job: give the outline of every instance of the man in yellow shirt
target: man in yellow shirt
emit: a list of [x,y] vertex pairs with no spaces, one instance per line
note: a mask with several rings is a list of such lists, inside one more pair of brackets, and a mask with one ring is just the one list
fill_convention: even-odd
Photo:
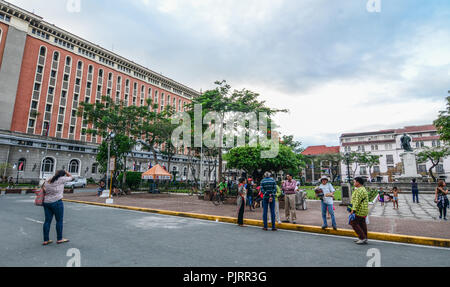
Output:
[[355,189],[352,195],[352,202],[351,200],[352,208],[351,213],[355,215],[355,218],[350,223],[356,233],[357,233],[359,240],[356,241],[356,244],[367,244],[368,242],[367,229],[366,218],[369,212],[368,205],[368,193],[363,185],[364,185],[364,179],[360,177],[354,178],[354,183]]

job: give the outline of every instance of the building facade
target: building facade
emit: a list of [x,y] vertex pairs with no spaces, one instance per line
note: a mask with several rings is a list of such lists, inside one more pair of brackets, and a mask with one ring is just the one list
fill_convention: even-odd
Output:
[[302,155],[306,156],[310,159],[307,165],[303,170],[303,177],[306,182],[311,183],[316,183],[321,177],[326,176],[333,181],[339,181],[341,176],[340,167],[340,161],[338,157],[333,157],[333,155],[339,155],[340,151],[340,147],[336,146],[328,147],[324,145],[319,145],[317,146],[310,146],[305,149],[302,153]]
[[[55,170],[63,168],[79,176],[97,179],[101,177],[95,158],[98,146],[102,141],[102,137],[89,135],[85,131],[93,127],[76,114],[81,102],[95,103],[101,101],[103,96],[109,97],[117,102],[124,101],[126,105],[143,106],[148,98],[159,105],[160,112],[168,105],[181,112],[199,92],[177,82],[46,22],[40,17],[5,1],[0,0],[0,163],[8,163],[14,168],[4,168],[2,176],[18,177],[20,181],[29,181],[53,174]],[[135,149],[128,164],[135,169],[145,170],[152,164],[152,154]],[[184,172],[187,159],[184,155],[176,155],[171,168],[188,179],[190,172]],[[160,154],[160,158],[164,163],[164,157]]]
[[[349,152],[369,152],[372,154],[381,156],[379,165],[372,167],[370,178],[380,182],[390,182],[395,181],[395,177],[401,175],[402,171],[402,161],[400,155],[404,152],[401,146],[401,138],[405,133],[412,137],[411,147],[415,153],[419,152],[425,147],[438,147],[442,144],[436,129],[433,125],[425,125],[421,126],[412,126],[396,129],[381,130],[372,132],[350,133],[344,134],[340,136],[341,150],[342,155]],[[434,174],[440,178],[449,178],[450,174],[450,158],[445,158],[434,170]],[[369,178],[369,167],[362,165],[351,164],[350,169],[351,177],[358,176]],[[417,164],[417,172],[426,179],[428,170],[431,166],[431,162]],[[341,162],[342,179],[346,179],[348,175],[345,161]]]

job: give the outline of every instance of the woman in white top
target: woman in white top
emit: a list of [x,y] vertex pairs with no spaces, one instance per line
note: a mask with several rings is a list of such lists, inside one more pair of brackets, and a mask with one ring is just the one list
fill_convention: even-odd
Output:
[[49,180],[44,183],[43,187],[45,195],[43,204],[45,215],[45,221],[43,227],[44,242],[43,245],[47,245],[53,242],[52,240],[49,240],[49,236],[50,226],[54,215],[56,220],[57,244],[69,242],[69,240],[63,238],[63,224],[64,206],[62,200],[64,191],[64,187],[65,183],[73,180],[73,177],[67,172],[63,170],[60,170]]

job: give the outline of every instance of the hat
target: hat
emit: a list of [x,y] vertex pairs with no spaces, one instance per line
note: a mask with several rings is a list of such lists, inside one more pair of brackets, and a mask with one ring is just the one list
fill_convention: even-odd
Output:
[[329,178],[326,176],[322,176],[319,181],[320,182],[323,180],[325,180],[329,181]]

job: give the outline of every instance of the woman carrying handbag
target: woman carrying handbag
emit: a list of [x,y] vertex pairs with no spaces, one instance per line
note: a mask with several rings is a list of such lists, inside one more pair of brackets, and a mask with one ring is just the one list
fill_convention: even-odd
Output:
[[49,180],[44,183],[36,199],[39,204],[39,195],[43,197],[42,205],[44,209],[45,215],[45,219],[43,227],[43,234],[44,240],[43,245],[45,246],[52,243],[54,241],[49,240],[49,236],[50,228],[53,217],[55,217],[56,221],[57,243],[58,244],[66,243],[70,240],[63,238],[63,228],[64,206],[62,200],[64,191],[64,187],[65,183],[72,181],[73,177],[67,172],[63,170],[60,170]]

